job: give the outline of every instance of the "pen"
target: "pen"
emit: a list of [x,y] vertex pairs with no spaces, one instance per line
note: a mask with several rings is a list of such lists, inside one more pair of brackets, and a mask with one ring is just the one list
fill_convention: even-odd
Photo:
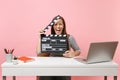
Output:
[[8,49],[7,51],[6,47],[4,50],[6,54],[12,54],[13,53],[14,49]]
[[14,50],[13,48],[10,52],[12,54]]
[[10,52],[10,50],[9,49],[5,49],[7,50],[7,54],[11,53]]
[[4,50],[7,55],[8,53],[8,52],[6,48]]

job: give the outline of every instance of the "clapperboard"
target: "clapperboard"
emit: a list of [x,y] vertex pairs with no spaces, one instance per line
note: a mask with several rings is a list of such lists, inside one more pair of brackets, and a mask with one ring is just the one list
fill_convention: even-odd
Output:
[[[67,50],[69,49],[68,40],[67,39],[67,35],[52,35],[54,34],[48,35],[43,34],[39,36],[41,36],[41,53],[63,53]],[[45,32],[50,28],[52,27],[50,26],[53,26],[57,20],[61,18],[61,16],[59,15],[54,18],[53,19],[50,23],[49,25],[44,28],[44,32]]]
[[49,35],[44,35],[44,33],[41,37],[41,52],[44,53],[63,53],[68,50],[69,47],[68,46],[67,35],[51,35],[53,34]]

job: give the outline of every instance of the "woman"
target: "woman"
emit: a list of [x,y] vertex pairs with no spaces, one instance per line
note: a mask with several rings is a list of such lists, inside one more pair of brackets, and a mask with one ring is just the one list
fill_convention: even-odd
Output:
[[[69,50],[65,51],[65,53],[61,56],[70,58],[73,57],[81,55],[80,54],[80,49],[75,40],[73,36],[68,34],[67,34],[66,30],[66,26],[65,21],[63,17],[59,16],[60,18],[56,20],[52,26],[51,27],[51,34],[61,35],[62,34],[66,34],[68,39],[69,46]],[[45,76],[41,76],[40,79],[41,80],[71,80],[71,77],[67,76],[48,76],[50,77],[47,76],[43,77]],[[52,56],[56,56],[56,55],[51,53],[49,54],[42,54],[44,53],[40,54],[41,53],[40,48],[40,47],[39,45],[37,50],[38,56],[49,56],[47,55]],[[44,34],[44,30],[42,30],[41,29],[40,34]],[[52,20],[53,21],[57,16]],[[39,43],[40,45],[40,41],[39,39]]]

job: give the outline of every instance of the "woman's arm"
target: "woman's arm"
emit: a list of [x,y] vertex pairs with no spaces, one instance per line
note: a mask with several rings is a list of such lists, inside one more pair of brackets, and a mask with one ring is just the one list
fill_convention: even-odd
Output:
[[41,46],[40,48],[41,42],[40,44],[41,40],[40,42],[41,37],[39,33],[39,37],[37,46],[36,51],[36,52],[38,56],[41,52]]
[[81,55],[80,54],[80,49],[73,36],[70,35],[69,37],[69,41],[68,39],[70,46],[73,50],[69,50],[64,53],[63,56],[66,57],[73,57]]
[[79,56],[80,55],[80,51],[78,50],[77,50],[73,51],[73,53],[74,55],[72,56]]
[[41,35],[45,33],[44,32],[42,29],[39,34],[39,38],[36,51],[37,55],[37,56],[42,57],[50,56],[49,55],[49,53],[41,53],[41,45],[40,47],[41,43]]

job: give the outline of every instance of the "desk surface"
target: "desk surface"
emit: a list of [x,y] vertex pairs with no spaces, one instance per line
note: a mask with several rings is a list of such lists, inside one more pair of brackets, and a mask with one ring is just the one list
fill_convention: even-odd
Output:
[[106,68],[110,67],[108,68],[112,67],[110,68],[114,67],[115,68],[116,67],[117,69],[118,65],[114,62],[113,61],[109,62],[96,63],[92,64],[86,64],[76,60],[74,58],[70,58],[58,57],[32,57],[36,60],[28,62],[24,63],[25,62],[19,61],[20,62],[16,65],[13,65],[13,63],[8,63],[6,62],[2,64],[2,67],[10,67],[8,68],[13,67],[18,67],[16,68],[20,67],[24,68],[22,67],[45,67],[43,68],[47,67],[51,68],[49,67],[56,67],[54,68],[59,67],[57,68],[61,67],[59,68],[63,67],[66,68],[64,67],[77,68],[77,67],[80,68],[78,67],[84,68],[88,68],[93,67],[97,68],[96,67],[100,68],[98,67],[103,68],[101,67],[105,68],[106,66]]
[[113,61],[109,62],[98,63],[92,64],[88,64],[82,63],[78,61],[73,58],[56,57],[32,57],[36,59],[35,60],[30,62],[25,63],[20,61],[19,64],[15,65],[12,64],[14,63],[8,63],[4,62],[1,66],[2,66],[2,75],[31,75],[29,76],[34,75],[58,75],[56,76],[61,75],[76,75],[74,76],[80,75],[84,76],[84,75],[86,76],[91,75],[89,76],[97,75],[101,75],[99,76],[106,75],[117,75],[118,64],[117,64],[114,62]]

